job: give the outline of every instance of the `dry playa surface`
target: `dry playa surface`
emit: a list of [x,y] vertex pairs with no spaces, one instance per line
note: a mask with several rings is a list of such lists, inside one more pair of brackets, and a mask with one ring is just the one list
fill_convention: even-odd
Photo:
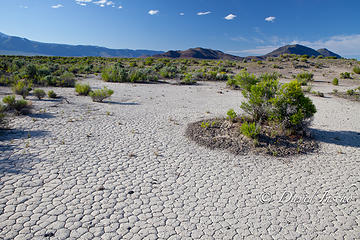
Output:
[[[185,137],[185,131],[188,123],[225,115],[228,109],[233,108],[240,113],[241,91],[226,90],[225,83],[202,83],[197,86],[176,86],[168,84],[119,84],[105,83],[95,79],[84,79],[94,88],[107,86],[116,92],[107,103],[93,103],[89,97],[75,96],[74,89],[54,88],[57,94],[67,98],[68,102],[60,100],[48,100],[38,101],[31,97],[34,107],[33,114],[15,118],[10,125],[13,130],[7,131],[0,136],[0,239],[360,239],[360,203],[359,198],[360,178],[360,104],[325,94],[325,98],[311,96],[318,110],[311,127],[313,134],[320,144],[320,152],[290,157],[285,159],[252,154],[244,155],[235,155],[227,151],[208,149],[198,145]],[[9,92],[9,88],[1,88],[0,93]]]

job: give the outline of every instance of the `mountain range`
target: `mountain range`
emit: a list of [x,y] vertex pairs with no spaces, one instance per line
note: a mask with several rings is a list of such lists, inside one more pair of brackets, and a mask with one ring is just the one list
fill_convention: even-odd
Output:
[[9,36],[0,32],[0,54],[9,55],[28,55],[32,56],[34,55],[57,56],[64,56],[75,57],[90,56],[113,57],[131,57],[150,56],[163,53],[163,51],[143,50],[119,49],[111,49],[103,47],[82,45],[71,45],[63,44],[45,43],[33,41],[27,39],[14,36]]
[[51,56],[65,56],[76,57],[89,56],[112,57],[142,57],[151,56],[159,58],[185,58],[208,59],[240,60],[247,59],[256,59],[261,60],[267,57],[276,57],[285,54],[292,54],[314,56],[316,57],[320,55],[327,57],[333,56],[331,57],[341,58],[341,56],[326,49],[325,48],[317,50],[297,44],[293,45],[287,45],[279,48],[269,53],[262,56],[256,56],[242,57],[236,56],[222,52],[223,51],[201,48],[192,48],[183,51],[179,50],[176,51],[172,50],[167,52],[150,50],[113,49],[103,47],[83,45],[73,45],[49,43],[45,43],[28,40],[29,39],[13,36],[9,36],[0,32],[0,55],[19,55],[32,56],[36,55]]

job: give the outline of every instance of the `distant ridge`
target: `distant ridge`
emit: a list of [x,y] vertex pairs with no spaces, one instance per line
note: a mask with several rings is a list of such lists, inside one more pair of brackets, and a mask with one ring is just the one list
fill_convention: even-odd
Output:
[[326,49],[320,49],[317,51],[311,48],[302,45],[296,44],[294,45],[287,45],[279,48],[261,57],[267,58],[265,57],[276,57],[280,56],[284,54],[288,54],[305,55],[317,57],[317,56],[321,55],[325,57],[330,57],[330,56],[338,58],[341,58],[341,56]]
[[155,55],[152,57],[163,58],[187,58],[206,59],[214,59],[235,60],[241,60],[245,58],[237,56],[236,56],[224,53],[224,52],[217,50],[208,49],[197,47],[199,48],[191,48],[187,50],[181,51],[180,50],[176,51],[170,51],[160,54]]
[[66,56],[75,57],[90,56],[113,57],[130,57],[151,56],[157,54],[163,53],[163,51],[143,50],[119,49],[111,49],[103,47],[94,46],[78,45],[57,44],[49,43],[44,43],[33,41],[23,38],[13,36],[9,36],[0,32],[0,54],[19,55],[26,55],[31,56],[35,55],[54,56]]

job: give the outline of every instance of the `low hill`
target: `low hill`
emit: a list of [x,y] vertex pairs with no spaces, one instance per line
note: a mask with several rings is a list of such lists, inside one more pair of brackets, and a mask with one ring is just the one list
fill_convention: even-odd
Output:
[[333,52],[332,52],[329,50],[325,48],[321,49],[318,49],[317,52],[319,52],[322,56],[327,57],[332,57],[341,58],[341,56]]
[[63,44],[45,43],[33,41],[23,38],[13,36],[9,36],[0,32],[0,53],[5,53],[11,55],[16,55],[20,53],[23,55],[34,55],[57,56],[69,56],[73,57],[90,56],[113,57],[130,57],[151,56],[157,54],[163,53],[163,51],[142,50],[120,49],[111,49],[103,47],[82,45],[71,45]]
[[238,56],[230,55],[218,50],[207,49],[203,48],[190,48],[190,49],[183,51],[170,51],[160,54],[155,55],[152,57],[163,58],[186,58],[207,59],[214,59],[233,60],[241,60],[245,58],[243,58]]
[[287,45],[279,48],[261,57],[267,58],[265,57],[277,57],[284,54],[288,54],[305,55],[317,57],[317,56],[321,55],[325,57],[333,56],[339,58],[341,58],[341,56],[328,50],[329,49],[323,49],[315,50],[311,48],[302,45],[297,44],[293,45]]

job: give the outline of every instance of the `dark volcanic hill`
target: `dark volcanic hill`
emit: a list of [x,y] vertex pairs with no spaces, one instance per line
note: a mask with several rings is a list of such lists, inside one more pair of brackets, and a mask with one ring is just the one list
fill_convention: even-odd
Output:
[[44,43],[29,40],[25,38],[10,36],[0,33],[0,54],[19,55],[35,55],[58,56],[90,56],[113,57],[131,57],[150,56],[163,53],[163,51],[141,50],[119,49],[111,49],[97,46],[75,45]]
[[207,59],[215,59],[234,60],[241,60],[245,58],[243,58],[238,56],[230,55],[218,50],[207,49],[203,48],[190,48],[190,49],[183,51],[170,51],[160,54],[155,55],[152,57],[165,58],[186,58]]
[[341,56],[333,52],[332,52],[329,50],[325,48],[321,49],[318,49],[317,52],[319,52],[322,56],[327,57],[332,57],[341,58]]
[[317,56],[321,55],[325,57],[330,56],[334,56],[338,58],[342,57],[326,49],[320,49],[317,51],[311,48],[302,45],[296,44],[294,45],[287,45],[279,48],[261,57],[267,58],[265,57],[277,57],[283,54],[289,54],[304,55],[313,56],[317,57]]
[[301,55],[316,56],[314,57],[321,55],[320,53],[313,49],[302,45],[297,44],[293,45],[287,45],[279,48],[263,56],[266,57],[275,57],[279,56],[283,54],[292,54]]

